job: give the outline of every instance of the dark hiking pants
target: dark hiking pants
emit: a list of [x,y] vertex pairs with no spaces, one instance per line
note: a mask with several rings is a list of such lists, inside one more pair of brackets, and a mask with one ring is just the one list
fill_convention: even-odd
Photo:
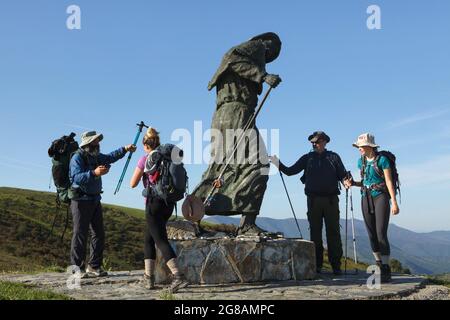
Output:
[[98,268],[102,266],[105,237],[102,209],[100,201],[96,200],[77,201],[71,200],[71,208],[73,220],[73,234],[71,246],[71,264],[79,267],[83,269],[87,267],[85,259],[86,259],[86,249],[89,229],[91,232],[90,255],[88,264],[94,268]]
[[343,254],[342,243],[340,234],[339,213],[339,199],[337,195],[335,196],[308,196],[307,200],[308,210],[307,214],[310,227],[310,239],[315,243],[316,265],[318,269],[322,268],[323,262],[323,243],[322,238],[323,220],[325,220],[326,235],[328,251],[328,258],[333,269],[339,269],[341,264],[341,259]]
[[379,252],[383,255],[390,256],[390,246],[387,235],[390,216],[390,204],[388,195],[385,192],[375,197],[362,196],[362,210],[365,223],[373,252]]
[[174,209],[174,204],[166,205],[164,201],[153,197],[147,199],[146,210],[146,217],[147,227],[145,232],[144,255],[144,259],[149,259],[156,260],[156,246],[161,252],[162,256],[166,262],[177,257],[168,240],[166,225],[171,216]]

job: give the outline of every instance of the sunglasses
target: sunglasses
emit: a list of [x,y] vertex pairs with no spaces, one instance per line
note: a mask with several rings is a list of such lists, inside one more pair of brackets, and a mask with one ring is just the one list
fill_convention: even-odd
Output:
[[323,140],[317,140],[319,141],[311,142],[313,145],[319,144],[323,142]]

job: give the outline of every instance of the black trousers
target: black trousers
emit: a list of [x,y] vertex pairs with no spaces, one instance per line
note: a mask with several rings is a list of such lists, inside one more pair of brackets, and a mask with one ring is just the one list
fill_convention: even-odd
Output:
[[86,256],[86,248],[89,228],[91,232],[91,236],[89,265],[94,268],[98,268],[102,266],[105,240],[105,235],[103,221],[102,207],[100,201],[96,200],[77,201],[71,200],[71,209],[73,220],[73,234],[71,246],[71,264],[83,268],[87,267],[85,262]]
[[379,252],[383,255],[390,255],[390,246],[387,235],[390,216],[390,204],[388,195],[385,192],[375,197],[363,195],[362,198],[362,210],[365,223],[368,234],[373,252]]
[[164,201],[154,197],[147,198],[146,209],[146,217],[147,227],[145,232],[144,253],[144,259],[156,259],[156,245],[161,252],[163,257],[166,262],[173,258],[177,257],[168,240],[166,226],[167,222],[171,216],[174,209],[174,204],[166,205]]
[[340,234],[339,213],[339,199],[337,195],[333,196],[308,196],[307,200],[308,210],[307,215],[310,227],[310,239],[315,243],[316,263],[317,268],[321,268],[323,264],[323,250],[324,252],[322,236],[323,221],[325,221],[326,234],[328,251],[328,258],[333,269],[339,269],[341,265],[341,259],[343,255],[342,243]]

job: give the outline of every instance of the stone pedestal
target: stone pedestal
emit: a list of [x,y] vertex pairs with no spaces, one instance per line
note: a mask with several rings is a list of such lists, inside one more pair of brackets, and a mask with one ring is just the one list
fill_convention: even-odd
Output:
[[[200,239],[186,240],[169,240],[176,253],[181,270],[192,284],[216,284],[295,280],[314,279],[316,270],[314,244],[310,241],[294,239],[282,239],[263,241],[239,240],[235,238],[227,238],[211,240]],[[170,281],[169,276],[170,272],[158,252],[157,260],[156,281],[161,284]]]

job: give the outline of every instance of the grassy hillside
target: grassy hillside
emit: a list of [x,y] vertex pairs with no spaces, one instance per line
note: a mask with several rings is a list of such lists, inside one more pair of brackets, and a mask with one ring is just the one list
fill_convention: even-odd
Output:
[[[9,188],[0,188],[0,272],[31,272],[52,269],[56,270],[69,264],[68,253],[69,255],[72,224],[70,219],[64,239],[61,243],[60,238],[63,231],[66,212],[65,208],[61,209],[53,234],[49,236],[53,219],[55,215],[55,194],[35,191]],[[142,264],[143,252],[144,213],[140,210],[104,205],[104,218],[106,233],[105,260],[106,267],[114,269],[133,269],[140,268]]]

